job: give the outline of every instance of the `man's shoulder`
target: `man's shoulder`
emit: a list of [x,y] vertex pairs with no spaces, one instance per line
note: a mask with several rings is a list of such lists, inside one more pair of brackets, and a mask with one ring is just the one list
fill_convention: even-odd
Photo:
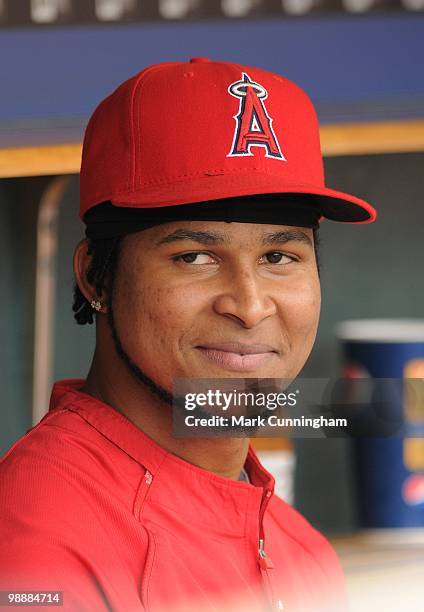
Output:
[[324,537],[300,512],[277,495],[273,495],[269,507],[269,511],[275,521],[278,525],[287,535],[303,541],[321,541]]
[[57,409],[46,414],[39,423],[29,428],[25,434],[20,437],[0,459],[0,469],[4,477],[12,470],[27,463],[40,464],[63,461],[70,462],[74,459],[81,458],[81,440],[102,445],[102,441],[97,432],[81,419],[77,413],[64,409]]
[[319,531],[297,510],[278,496],[274,495],[271,501],[269,509],[269,514],[276,528],[297,548],[303,550],[304,554],[312,559],[322,568],[330,569],[336,567],[338,572],[338,560],[335,551],[325,536]]
[[8,492],[7,496],[0,495],[0,503],[2,507],[17,508],[22,502],[29,511],[39,509],[41,504],[45,510],[57,511],[62,506],[68,505],[70,500],[76,505],[78,497],[87,499],[86,493],[97,494],[103,490],[113,489],[117,494],[125,482],[131,491],[137,488],[142,473],[139,465],[128,465],[129,459],[119,448],[83,419],[75,412],[65,409],[57,409],[51,411],[36,425],[27,431],[6,453],[0,460],[0,476],[3,485],[2,490]]
[[49,591],[65,590],[65,610],[104,610],[105,593],[114,580],[121,581],[124,592],[130,592],[134,571],[133,566],[144,563],[148,538],[142,525],[134,528],[133,512],[134,500],[141,475],[139,466],[127,459],[127,463],[116,461],[116,456],[125,454],[75,412],[64,410],[53,411],[18,440],[3,458],[0,465],[0,515],[0,588],[16,590],[38,590],[42,584]]

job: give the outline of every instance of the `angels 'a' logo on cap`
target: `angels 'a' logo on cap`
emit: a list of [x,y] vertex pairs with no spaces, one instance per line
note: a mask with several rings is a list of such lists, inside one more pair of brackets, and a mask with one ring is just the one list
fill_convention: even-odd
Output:
[[226,157],[243,156],[251,156],[255,154],[250,150],[254,147],[263,147],[267,151],[264,156],[286,161],[272,126],[273,119],[269,116],[264,102],[268,96],[267,90],[261,85],[250,78],[248,74],[243,72],[242,79],[231,84],[228,88],[228,92],[233,96],[239,99],[239,111],[234,117],[236,123],[231,150]]

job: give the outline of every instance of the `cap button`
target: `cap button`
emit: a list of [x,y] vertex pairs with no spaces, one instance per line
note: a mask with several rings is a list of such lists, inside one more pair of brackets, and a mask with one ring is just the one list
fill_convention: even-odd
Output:
[[190,63],[209,63],[211,60],[209,58],[203,57],[195,57],[190,59]]

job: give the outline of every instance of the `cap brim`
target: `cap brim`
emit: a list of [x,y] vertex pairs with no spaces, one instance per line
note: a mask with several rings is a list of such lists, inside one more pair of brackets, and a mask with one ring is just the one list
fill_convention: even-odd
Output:
[[301,193],[309,194],[312,202],[316,201],[321,211],[323,217],[334,221],[350,223],[371,223],[377,219],[377,212],[373,206],[366,201],[346,193],[335,190],[324,188],[306,192],[297,191]]
[[352,223],[371,223],[376,219],[377,213],[373,206],[364,200],[343,192],[324,187],[318,187],[310,185],[289,185],[283,182],[280,177],[261,174],[237,175],[233,176],[219,175],[192,177],[170,183],[157,185],[149,185],[135,190],[107,195],[101,200],[110,200],[114,205],[138,208],[152,208],[246,196],[252,195],[271,194],[285,196],[303,194],[303,201],[316,205],[323,217],[334,221]]

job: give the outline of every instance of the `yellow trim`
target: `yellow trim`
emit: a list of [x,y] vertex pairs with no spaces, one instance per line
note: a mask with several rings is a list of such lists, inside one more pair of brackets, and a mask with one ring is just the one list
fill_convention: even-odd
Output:
[[[321,135],[322,149],[325,156],[333,156],[409,152],[424,151],[424,120],[403,120],[389,122],[335,124],[322,126],[320,131]],[[68,174],[75,174],[79,172],[81,156],[81,144],[73,144],[51,145],[0,149],[0,178],[27,176]]]
[[401,121],[366,123],[336,124],[321,127],[321,140],[324,155],[331,156],[410,152],[424,151],[424,120],[405,120]]
[[24,147],[4,149],[0,149],[0,178],[32,176],[47,175],[72,174],[79,172],[82,148],[80,144],[63,144],[61,145],[48,145],[33,147]]

